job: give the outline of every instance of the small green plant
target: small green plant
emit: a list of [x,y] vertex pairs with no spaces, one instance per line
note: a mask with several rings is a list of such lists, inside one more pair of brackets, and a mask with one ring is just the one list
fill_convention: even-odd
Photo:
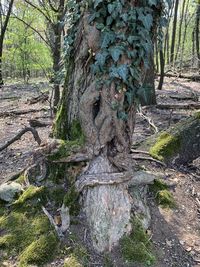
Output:
[[152,265],[155,261],[156,259],[152,252],[151,243],[149,237],[143,228],[139,220],[135,219],[133,222],[133,228],[131,234],[128,236],[123,237],[120,242],[120,246],[123,258],[127,261],[130,262],[135,262],[142,263],[147,266],[148,266]]
[[174,208],[175,206],[175,202],[174,198],[172,194],[169,190],[169,186],[160,179],[158,179],[154,181],[154,184],[150,185],[149,188],[150,190],[154,195],[158,204],[165,208]]

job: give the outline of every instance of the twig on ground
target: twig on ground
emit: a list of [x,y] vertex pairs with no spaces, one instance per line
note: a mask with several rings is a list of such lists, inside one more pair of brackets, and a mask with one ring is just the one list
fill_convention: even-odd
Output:
[[33,128],[31,127],[27,127],[23,129],[17,134],[17,135],[8,141],[2,146],[0,148],[0,152],[7,148],[9,146],[13,143],[21,138],[26,132],[30,132],[32,133],[35,140],[38,144],[39,145],[41,144],[41,140],[39,136],[37,131]]
[[144,115],[141,109],[141,107],[138,112],[139,116],[140,116],[146,120],[149,124],[151,128],[152,128],[155,133],[158,133],[158,129],[152,120],[153,119],[149,117],[145,115]]

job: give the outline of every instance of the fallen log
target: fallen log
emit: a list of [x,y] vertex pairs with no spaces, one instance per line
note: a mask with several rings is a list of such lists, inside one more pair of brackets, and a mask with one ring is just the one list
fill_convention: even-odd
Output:
[[0,148],[0,152],[2,151],[15,142],[21,138],[26,132],[30,132],[32,133],[35,140],[39,145],[41,144],[41,140],[39,136],[37,131],[33,128],[31,127],[27,127],[23,129],[17,134],[17,135],[8,141],[2,146]]
[[35,113],[43,111],[48,111],[48,109],[46,108],[42,108],[40,109],[36,109],[20,110],[16,110],[6,111],[0,112],[0,117],[6,117],[14,115],[21,115],[31,113]]
[[161,109],[200,109],[200,103],[181,103],[173,104],[169,103],[171,104],[160,104],[156,105],[156,108]]
[[200,156],[200,112],[196,112],[193,116],[179,122],[173,126],[162,132],[154,135],[148,138],[142,143],[139,145],[138,149],[149,151],[150,156],[169,165],[178,165],[185,164],[192,161]]
[[[179,78],[186,79],[194,81],[200,81],[200,75],[196,74],[198,75],[188,75],[177,73],[176,74],[172,73],[165,73],[165,77]],[[158,76],[160,76],[159,73]]]
[[30,126],[34,128],[37,127],[46,127],[51,125],[51,123],[49,122],[45,122],[34,119],[33,119],[29,120],[29,122]]

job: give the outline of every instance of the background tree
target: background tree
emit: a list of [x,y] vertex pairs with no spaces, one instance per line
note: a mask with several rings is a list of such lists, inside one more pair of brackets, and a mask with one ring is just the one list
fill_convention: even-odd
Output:
[[3,47],[4,39],[6,31],[10,17],[14,1],[14,0],[7,1],[7,0],[5,1],[0,1],[0,86],[3,85],[2,68],[2,63]]
[[59,75],[61,63],[61,53],[62,45],[61,43],[62,39],[62,35],[64,28],[64,20],[67,9],[66,8],[66,0],[53,1],[51,0],[39,0],[33,1],[25,0],[26,3],[31,7],[41,14],[44,18],[46,22],[47,26],[46,33],[46,37],[50,46],[53,62],[53,73],[52,81],[54,84],[54,101],[53,106],[56,108],[58,104],[60,97],[60,85],[59,87],[60,82]]

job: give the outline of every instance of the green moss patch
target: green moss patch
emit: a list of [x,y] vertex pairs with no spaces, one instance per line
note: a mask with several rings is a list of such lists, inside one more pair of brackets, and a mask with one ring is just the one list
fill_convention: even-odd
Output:
[[152,264],[156,261],[155,257],[152,252],[151,243],[149,237],[146,233],[141,224],[138,220],[134,220],[133,223],[133,229],[130,235],[128,236],[123,237],[120,242],[120,248],[124,259],[129,262],[135,262],[142,263],[147,266],[153,265]]
[[174,155],[176,152],[180,147],[181,143],[180,138],[174,136],[166,132],[163,132],[158,138],[156,141],[156,143],[150,148],[149,152],[151,156],[159,160],[163,161],[168,158]]
[[32,185],[28,187],[26,191],[24,191],[22,195],[18,198],[19,199],[15,201],[14,204],[19,205],[25,204],[24,203],[28,200],[32,200],[30,199],[41,197],[45,189],[44,187],[37,187]]
[[154,194],[155,198],[159,205],[160,205],[164,208],[174,208],[176,206],[174,198],[172,194],[169,190],[169,186],[161,180],[159,179],[154,181],[154,184],[150,185],[149,187],[150,191]]
[[53,233],[49,233],[51,234],[47,234],[40,237],[36,240],[31,243],[22,253],[19,258],[20,260],[19,266],[21,267],[25,267],[28,265],[32,264],[36,264],[41,266],[45,263],[51,260],[55,254],[55,250],[57,245],[57,239]]
[[4,250],[7,254],[7,256],[16,256],[20,262],[19,266],[21,267],[29,266],[29,264],[34,264],[41,266],[52,258],[57,247],[58,241],[54,230],[51,225],[47,216],[43,213],[41,208],[42,204],[40,200],[42,196],[46,194],[45,187],[40,187],[30,186],[12,205],[8,207],[1,205],[0,224],[1,233],[0,240],[0,250]]

